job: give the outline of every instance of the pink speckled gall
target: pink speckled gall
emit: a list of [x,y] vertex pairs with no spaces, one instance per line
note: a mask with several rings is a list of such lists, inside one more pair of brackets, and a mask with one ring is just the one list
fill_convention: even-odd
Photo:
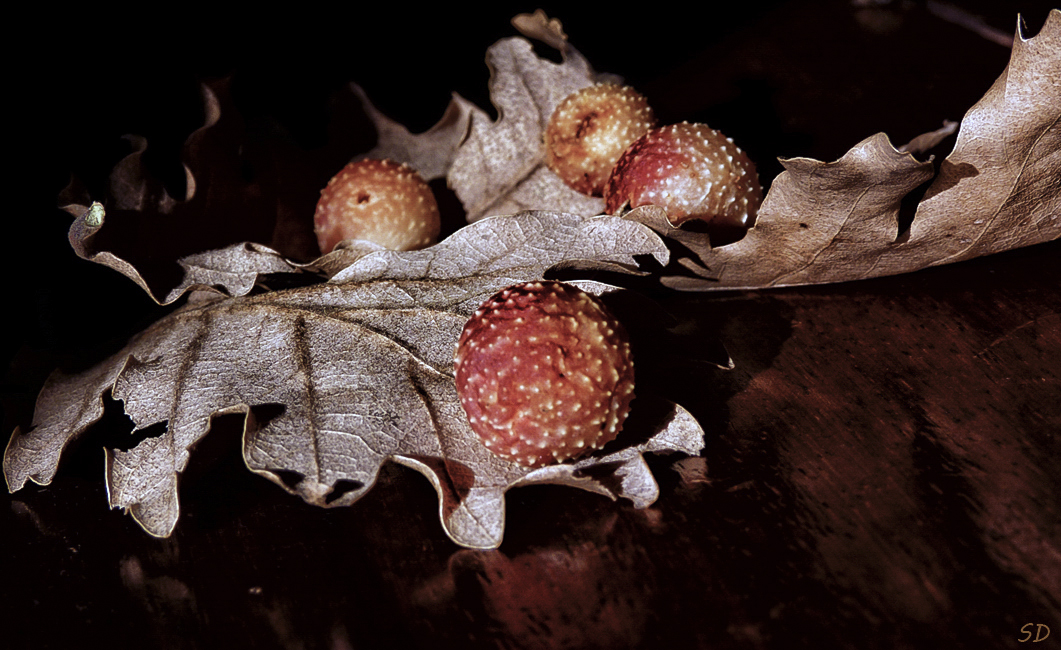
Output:
[[619,435],[634,396],[634,365],[626,331],[598,299],[573,286],[561,282],[543,281],[514,285],[494,295],[480,307],[466,325],[459,340],[455,356],[456,388],[471,427],[487,448],[497,456],[526,467],[533,468],[574,459],[603,446]]
[[610,214],[618,214],[625,207],[633,208],[653,204],[664,208],[672,224],[677,225],[689,220],[698,219],[719,226],[746,228],[753,224],[763,196],[754,164],[742,150],[720,132],[703,125],[684,122],[655,129],[635,141],[622,155],[615,166],[605,188],[606,211]]
[[314,214],[314,229],[322,253],[328,253],[341,241],[349,239],[367,240],[393,250],[414,250],[434,244],[440,232],[440,215],[436,200],[430,187],[413,168],[405,164],[387,160],[366,159],[349,163],[323,189]]

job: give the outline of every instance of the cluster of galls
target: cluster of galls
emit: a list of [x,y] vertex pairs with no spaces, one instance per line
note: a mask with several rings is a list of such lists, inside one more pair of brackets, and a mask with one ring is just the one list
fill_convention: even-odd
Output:
[[[456,388],[470,425],[488,450],[504,459],[531,468],[573,459],[604,446],[618,435],[629,412],[634,390],[633,360],[625,330],[598,299],[571,285],[543,280],[506,288],[483,304],[465,326],[455,353]],[[315,230],[322,253],[330,252],[338,242],[348,239],[369,240],[396,251],[418,249],[434,243],[439,233],[439,210],[429,187],[410,166],[384,160],[363,160],[348,164],[322,190],[315,214]]]
[[[570,187],[589,196],[603,196],[609,215],[652,203],[664,208],[674,226],[695,219],[730,228],[747,228],[753,223],[763,196],[753,162],[731,139],[705,125],[684,123],[656,128],[656,118],[646,98],[631,88],[610,84],[598,84],[581,89],[562,100],[553,113],[544,133],[547,165]],[[349,164],[324,187],[315,214],[315,230],[322,254],[330,251],[343,239],[368,240],[394,250],[414,250],[437,242],[440,226],[439,209],[429,185],[408,165],[385,160],[361,160]]]
[[[510,286],[487,300],[467,323],[456,347],[455,362],[456,389],[470,426],[490,452],[529,469],[574,459],[610,443],[621,430],[634,396],[634,367],[626,331],[598,299],[569,284],[542,281]],[[763,197],[753,163],[729,138],[704,125],[684,123],[656,128],[656,119],[645,98],[628,87],[600,83],[574,93],[559,104],[544,132],[548,166],[570,187],[590,196],[603,196],[610,215],[651,203],[664,207],[673,225],[697,218],[717,226],[745,228],[752,224]],[[315,230],[322,253],[330,252],[342,239],[368,240],[395,250],[419,249],[435,243],[439,234],[439,210],[431,189],[410,166],[386,160],[364,160],[350,163],[323,188],[315,216]]]
[[717,226],[746,228],[752,224],[762,199],[762,192],[753,163],[743,151],[721,133],[702,124],[683,123],[656,128],[654,115],[645,98],[631,88],[599,83],[565,97],[553,114],[545,132],[548,165],[570,187],[585,194],[604,197],[608,214],[618,214],[627,209],[653,204],[663,207],[674,226],[694,218]]

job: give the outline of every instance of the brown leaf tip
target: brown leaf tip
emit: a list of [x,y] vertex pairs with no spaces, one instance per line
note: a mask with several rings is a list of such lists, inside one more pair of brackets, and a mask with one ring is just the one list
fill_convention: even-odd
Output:
[[616,164],[607,182],[604,194],[608,213],[617,214],[626,204],[631,208],[652,204],[664,207],[671,222],[677,225],[694,218],[720,225],[746,228],[753,223],[763,197],[754,163],[732,140],[720,132],[705,125],[684,122],[652,130],[628,147]]
[[605,83],[586,87],[564,98],[553,113],[545,131],[547,164],[570,188],[587,195],[601,196],[612,169],[622,153],[628,146],[655,126],[656,118],[645,97],[630,87]]
[[436,200],[430,187],[413,168],[406,164],[392,161],[367,159],[349,163],[323,188],[314,217],[314,228],[322,254],[328,253],[341,241],[349,239],[366,240],[394,250],[415,250],[434,244],[440,232],[440,215]]
[[561,282],[543,281],[520,284],[504,289],[485,302],[467,323],[458,342],[455,358],[457,391],[471,426],[487,448],[496,455],[526,467],[537,467],[576,458],[613,440],[621,430],[634,396],[634,366],[626,331],[598,299],[573,286]]

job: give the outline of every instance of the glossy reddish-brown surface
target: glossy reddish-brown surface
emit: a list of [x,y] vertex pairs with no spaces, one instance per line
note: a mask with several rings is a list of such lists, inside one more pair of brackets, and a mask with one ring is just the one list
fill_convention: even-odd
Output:
[[[1057,242],[903,276],[814,288],[695,295],[652,292],[678,319],[684,347],[654,351],[638,386],[687,405],[708,432],[701,463],[652,458],[662,497],[647,510],[563,487],[520,488],[509,493],[506,538],[499,551],[463,551],[443,535],[431,486],[418,473],[388,465],[378,486],[353,507],[328,511],[311,507],[243,468],[236,420],[222,417],[197,451],[181,483],[182,517],[171,539],[151,539],[129,517],[106,508],[101,445],[120,439],[124,421],[116,408],[69,455],[53,484],[4,495],[0,515],[1,646],[14,648],[141,647],[170,648],[1049,648],[1061,643],[1061,307]],[[172,176],[179,143],[198,123],[195,79],[231,71],[250,133],[268,134],[277,119],[301,146],[317,146],[328,137],[323,121],[327,97],[345,80],[359,80],[385,111],[419,131],[431,125],[454,89],[486,107],[484,49],[509,31],[510,8],[495,7],[472,22],[438,8],[411,34],[383,20],[348,28],[315,17],[217,25],[204,16],[175,16],[158,37],[147,23],[65,20],[47,38],[64,63],[32,70],[30,106],[39,102],[35,166],[23,215],[34,225],[6,259],[13,282],[3,399],[5,432],[30,420],[33,399],[48,371],[92,362],[161,313],[130,281],[75,258],[64,241],[68,217],[49,208],[71,169],[99,191],[104,171],[123,153],[117,136],[132,131],[152,137],[155,166]],[[1005,68],[1006,49],[919,6],[864,8],[833,0],[813,5],[776,2],[671,20],[559,13],[574,41],[599,69],[619,72],[649,97],[662,121],[702,121],[722,129],[750,154],[767,182],[780,171],[774,157],[803,155],[833,160],[862,138],[882,129],[898,144],[961,115]],[[990,25],[1011,33],[1015,8],[971,3]],[[1022,5],[1032,31],[1042,25],[1048,5]],[[732,372],[713,367],[721,343],[736,363]],[[415,53],[417,61],[396,61],[394,51]]]

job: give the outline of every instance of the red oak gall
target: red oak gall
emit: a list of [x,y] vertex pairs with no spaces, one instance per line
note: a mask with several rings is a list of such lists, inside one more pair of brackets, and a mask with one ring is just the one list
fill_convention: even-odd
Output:
[[655,116],[645,97],[631,88],[610,84],[598,84],[581,89],[562,100],[553,113],[545,131],[547,164],[568,186],[584,194],[600,197],[612,168],[624,150],[636,139],[650,130],[656,123]]
[[434,244],[440,231],[440,216],[438,206],[431,189],[415,170],[408,165],[387,160],[373,160],[367,159],[349,163],[333,178],[321,192],[314,217],[314,229],[322,253],[329,253],[341,240],[354,239],[367,240],[393,250],[414,250]]
[[465,326],[455,354],[456,388],[470,425],[488,449],[496,455],[525,467],[538,467],[577,458],[614,440],[626,420],[634,394],[634,366],[626,331],[598,299],[572,285],[543,280],[512,286],[494,295],[479,308]]
[[617,214],[626,206],[634,208],[653,203],[666,209],[670,221],[676,225],[695,218],[720,226],[748,228],[753,223],[762,199],[762,192],[754,165],[747,155],[722,133],[704,125],[684,122],[655,129],[640,138],[626,149],[614,167],[605,189],[606,209],[609,214]]

